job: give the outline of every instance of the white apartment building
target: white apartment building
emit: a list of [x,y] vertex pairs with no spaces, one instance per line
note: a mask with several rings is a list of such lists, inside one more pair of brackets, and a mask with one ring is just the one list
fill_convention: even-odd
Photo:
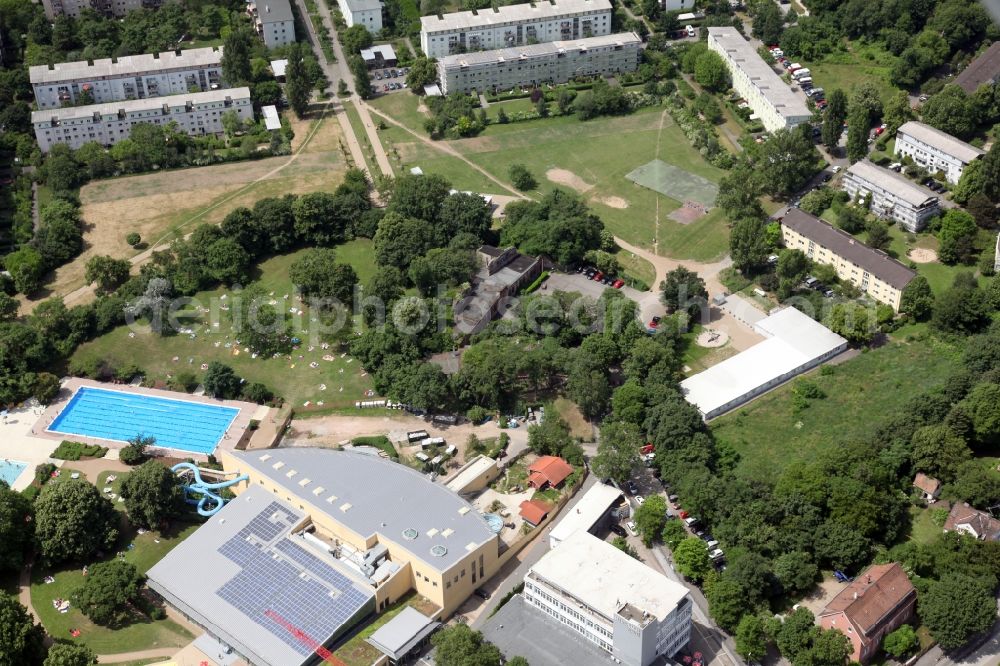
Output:
[[503,6],[475,11],[467,11],[421,17],[421,48],[428,57],[437,58],[453,54],[555,41],[566,41],[611,34],[612,8],[609,0],[540,0],[539,2]]
[[222,47],[204,48],[85,61],[79,61],[29,67],[29,75],[38,109],[49,109],[78,103],[82,93],[89,92],[93,103],[98,104],[131,99],[140,99],[186,93],[196,89],[202,92],[223,87],[221,64]]
[[163,125],[173,122],[182,130],[193,136],[223,133],[222,115],[231,110],[236,112],[241,120],[254,120],[254,114],[248,87],[237,88],[140,100],[131,100],[83,106],[37,111],[33,112],[31,118],[37,142],[44,154],[56,143],[64,143],[75,149],[93,140],[108,147],[130,136],[132,128],[137,124],[148,123]]
[[51,20],[60,15],[66,15],[74,18],[79,16],[83,9],[92,9],[107,16],[121,17],[135,9],[154,9],[159,7],[169,0],[42,0],[42,4],[47,17]]
[[812,118],[812,113],[805,103],[760,56],[753,47],[734,27],[709,27],[708,32],[708,48],[721,56],[730,72],[733,87],[748,103],[768,131],[794,127]]
[[617,33],[609,35],[569,41],[555,41],[509,48],[446,56],[438,59],[438,72],[442,91],[445,95],[455,92],[465,93],[476,90],[508,89],[519,86],[531,86],[543,83],[563,83],[579,76],[606,75],[636,71],[641,59],[642,40],[634,33]]
[[692,10],[695,4],[694,0],[662,0],[662,5],[665,12],[678,11],[685,11]]
[[383,6],[381,0],[338,0],[338,5],[348,27],[356,25],[363,25],[372,35],[380,32],[383,26]]
[[523,594],[525,602],[539,609],[601,648],[625,666],[646,666],[662,655],[672,657],[690,641],[692,602],[687,589],[586,531],[581,530],[572,534],[557,547],[545,554],[526,574]]
[[247,7],[247,12],[253,20],[257,32],[261,37],[266,47],[273,48],[295,42],[294,18],[289,0],[248,0]]
[[939,198],[930,191],[912,182],[902,175],[891,170],[879,167],[866,159],[849,166],[842,181],[843,188],[857,201],[871,195],[870,210],[880,217],[894,220],[911,233],[922,229],[930,218],[939,213]]
[[896,136],[894,154],[900,156],[909,156],[914,162],[932,173],[940,171],[944,173],[947,181],[953,184],[957,184],[966,166],[973,161],[983,156],[986,152],[980,149],[922,122],[910,121],[899,127]]

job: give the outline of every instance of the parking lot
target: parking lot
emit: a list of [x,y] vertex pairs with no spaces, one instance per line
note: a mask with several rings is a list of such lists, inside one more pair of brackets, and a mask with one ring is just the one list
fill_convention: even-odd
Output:
[[405,80],[408,68],[385,68],[374,70],[370,75],[370,79],[372,83],[372,91],[377,94],[384,94],[405,89],[407,86]]
[[[543,285],[542,290],[552,291],[575,292],[597,300],[605,290],[615,288],[599,281],[595,281],[580,273],[563,273],[553,272]],[[645,324],[654,316],[661,316],[665,315],[665,309],[660,301],[656,292],[642,292],[623,284],[619,289],[622,294],[639,305],[641,315]]]

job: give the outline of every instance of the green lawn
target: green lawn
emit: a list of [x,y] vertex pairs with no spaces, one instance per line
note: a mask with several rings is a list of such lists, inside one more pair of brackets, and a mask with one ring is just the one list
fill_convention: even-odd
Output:
[[355,134],[362,147],[366,164],[360,166],[371,174],[376,175],[380,172],[373,148],[367,134],[360,116],[354,103],[345,103],[344,106],[347,116]]
[[425,137],[424,122],[430,115],[418,110],[424,98],[413,94],[408,90],[404,91],[391,94],[386,94],[375,97],[367,102],[372,107],[382,112]]
[[[115,364],[138,363],[151,379],[164,381],[179,370],[188,370],[200,375],[200,366],[217,360],[227,364],[250,382],[262,382],[293,405],[300,407],[307,401],[332,407],[346,407],[363,398],[372,383],[358,363],[333,346],[325,350],[319,346],[319,340],[310,342],[310,315],[307,311],[293,320],[294,332],[302,338],[303,344],[288,357],[253,359],[252,355],[225,345],[232,342],[229,312],[219,309],[219,327],[202,324],[195,338],[185,335],[158,337],[144,326],[137,326],[133,332],[126,325],[79,347],[73,356],[74,360],[106,359]],[[257,283],[279,303],[283,302],[282,295],[289,294],[287,305],[292,306],[292,285],[288,275],[288,266],[306,250],[270,258],[260,264]],[[358,239],[337,247],[338,260],[350,263],[357,273],[361,284],[366,282],[376,273],[370,240]],[[224,305],[223,295],[229,297],[229,290],[218,289],[197,294],[194,300],[211,309],[213,303]],[[333,361],[323,360],[324,356],[333,357]]]
[[[81,567],[50,570],[38,568],[33,571],[31,590],[32,603],[46,631],[57,640],[86,645],[99,654],[113,654],[159,647],[179,647],[188,643],[193,637],[186,629],[169,619],[154,621],[146,619],[116,630],[112,630],[93,624],[76,608],[72,606],[68,613],[59,613],[53,606],[53,599],[68,599],[84,580]],[[181,524],[173,534],[163,535],[157,532],[148,532],[140,536],[129,531],[120,542],[124,559],[133,564],[143,574],[200,525]],[[72,628],[82,631],[80,638],[74,638],[69,634]],[[56,578],[54,583],[46,584],[43,579],[47,574]],[[134,548],[128,549],[129,544],[134,544]]]
[[825,55],[823,59],[816,61],[798,60],[802,65],[810,70],[811,77],[817,87],[822,87],[828,93],[837,88],[842,88],[848,95],[853,87],[863,81],[871,81],[877,85],[883,102],[887,101],[898,89],[890,83],[889,74],[896,58],[878,46],[845,41],[845,50]]
[[872,425],[893,413],[914,396],[940,385],[951,372],[959,367],[959,349],[931,338],[913,343],[890,342],[882,348],[871,350],[834,368],[833,375],[822,376],[817,370],[808,376],[828,395],[825,399],[811,401],[812,405],[797,413],[792,408],[792,384],[787,384],[714,421],[711,426],[717,438],[732,445],[742,455],[739,471],[751,478],[772,479],[789,463],[813,459],[817,453],[857,435],[870,432]]
[[909,536],[910,540],[914,541],[923,545],[927,545],[942,533],[942,527],[934,523],[932,516],[934,510],[927,508],[920,508],[911,506],[909,511],[911,516],[911,531]]
[[428,616],[433,614],[438,610],[430,601],[412,592],[391,606],[374,620],[349,639],[334,652],[335,656],[344,662],[347,666],[369,666],[381,656],[380,652],[365,641],[376,631],[401,612],[405,607],[411,606]]

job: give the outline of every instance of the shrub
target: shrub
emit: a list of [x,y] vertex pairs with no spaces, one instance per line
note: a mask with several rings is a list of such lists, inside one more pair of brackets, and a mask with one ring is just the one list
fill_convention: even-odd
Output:
[[485,421],[489,417],[490,413],[488,410],[481,406],[475,405],[468,410],[466,415],[470,422],[474,424],[479,424]]
[[42,463],[35,467],[35,480],[39,485],[43,485],[51,479],[53,474],[57,468],[53,463]]
[[155,444],[155,438],[150,436],[145,436],[140,434],[130,440],[129,445],[121,449],[119,453],[119,458],[122,463],[132,466],[143,463],[147,458],[146,448]]
[[249,402],[253,402],[259,404],[265,404],[274,399],[274,393],[265,385],[258,382],[254,382],[246,385],[242,392],[241,398]]
[[131,247],[136,248],[141,242],[141,235],[135,232],[132,232],[126,235],[126,241]]
[[191,393],[196,389],[199,383],[196,375],[190,371],[185,370],[179,372],[168,381],[167,385],[171,390],[180,391]]
[[523,191],[531,190],[537,188],[537,181],[527,168],[522,164],[512,164],[509,169],[508,174],[512,182],[517,189]]
[[52,458],[70,461],[75,461],[79,460],[83,457],[102,458],[107,453],[108,449],[97,445],[89,445],[78,442],[70,441],[63,441],[51,455]]
[[133,363],[130,363],[116,369],[114,373],[115,379],[121,382],[128,382],[137,376],[144,376],[144,372],[140,367]]

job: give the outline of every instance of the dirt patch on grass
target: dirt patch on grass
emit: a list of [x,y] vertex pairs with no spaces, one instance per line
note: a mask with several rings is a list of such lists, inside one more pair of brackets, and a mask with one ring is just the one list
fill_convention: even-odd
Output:
[[559,168],[554,168],[546,171],[546,178],[552,182],[561,185],[569,187],[580,193],[586,192],[593,188],[593,184],[588,183],[571,171]]
[[695,202],[687,201],[680,207],[668,214],[668,218],[685,225],[690,224],[704,217],[707,213],[707,209],[703,206]]
[[907,257],[916,263],[931,263],[937,261],[938,257],[937,253],[934,250],[926,248],[913,248],[907,252]]
[[622,197],[614,196],[608,196],[606,197],[595,197],[592,201],[602,204],[611,208],[620,209],[627,209],[629,206],[629,202]]
[[565,420],[570,427],[571,436],[582,438],[585,442],[593,439],[593,428],[583,415],[576,404],[564,398],[560,398],[555,401],[554,406],[559,415]]

